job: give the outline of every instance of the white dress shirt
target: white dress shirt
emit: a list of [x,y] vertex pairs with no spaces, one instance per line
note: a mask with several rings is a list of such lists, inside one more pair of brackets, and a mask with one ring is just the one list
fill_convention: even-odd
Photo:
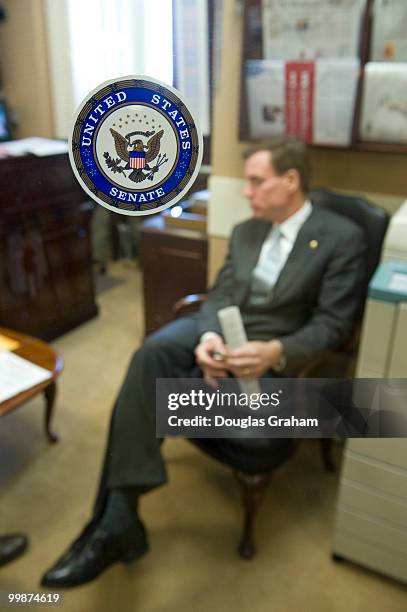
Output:
[[268,235],[263,243],[259,256],[258,263],[261,263],[267,259],[267,254],[271,244],[273,235],[279,230],[281,233],[280,243],[281,247],[281,269],[283,268],[289,255],[291,252],[299,231],[312,211],[312,207],[311,202],[307,199],[299,210],[286,220],[280,224],[274,223]]

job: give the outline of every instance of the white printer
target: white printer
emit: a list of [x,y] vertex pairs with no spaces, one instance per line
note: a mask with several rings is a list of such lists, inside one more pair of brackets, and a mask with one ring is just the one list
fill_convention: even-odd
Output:
[[[366,438],[348,440],[345,451],[339,489],[333,545],[333,557],[348,559],[389,576],[407,582],[407,438]],[[356,374],[357,378],[407,379],[407,200],[391,220],[384,247],[382,261],[374,275],[369,287]],[[407,411],[407,404],[400,409]],[[391,380],[389,387],[391,393]]]
[[382,261],[388,261],[407,262],[407,199],[392,217],[386,235],[382,255]]

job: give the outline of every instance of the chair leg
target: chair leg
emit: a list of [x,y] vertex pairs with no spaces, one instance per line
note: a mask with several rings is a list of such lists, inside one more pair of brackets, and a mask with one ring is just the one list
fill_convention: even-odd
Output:
[[242,499],[244,510],[244,518],[243,531],[240,543],[238,549],[240,556],[245,559],[251,559],[255,553],[255,549],[253,533],[254,523],[257,511],[263,499],[271,474],[253,475],[248,475],[241,472],[237,472],[237,479],[241,487]]
[[332,473],[336,471],[336,467],[333,459],[332,452],[333,447],[331,438],[321,438],[320,443],[320,449],[322,461],[324,466],[326,470]]

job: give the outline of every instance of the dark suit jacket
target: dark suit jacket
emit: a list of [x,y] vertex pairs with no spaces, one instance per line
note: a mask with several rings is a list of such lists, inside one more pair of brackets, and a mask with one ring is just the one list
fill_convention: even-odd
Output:
[[[366,273],[364,257],[366,248],[363,232],[353,221],[314,205],[312,212],[301,228],[291,252],[273,290],[268,306],[269,322],[269,331],[263,340],[279,339],[283,343],[289,371],[298,368],[311,357],[326,349],[339,347],[345,344],[351,334],[356,313],[361,300]],[[271,223],[253,218],[236,226],[231,235],[228,255],[215,283],[209,292],[207,301],[201,309],[199,317],[200,334],[210,330],[220,332],[217,313],[220,308],[234,304],[239,306],[243,314],[250,290],[252,272],[257,262],[262,245],[271,227]],[[317,248],[312,248],[310,241],[317,241]]]

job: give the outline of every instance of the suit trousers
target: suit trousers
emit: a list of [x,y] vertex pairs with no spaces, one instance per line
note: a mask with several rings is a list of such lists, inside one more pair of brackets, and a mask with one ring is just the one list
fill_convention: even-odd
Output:
[[119,487],[136,487],[141,493],[163,484],[168,480],[161,452],[161,440],[156,438],[156,411],[155,390],[156,378],[202,377],[202,372],[195,362],[194,349],[199,339],[197,313],[170,323],[148,337],[132,357],[126,375],[115,404],[111,419],[107,445],[99,488],[94,509],[94,516],[98,517],[103,511],[108,490]]
[[[101,477],[92,517],[97,520],[103,513],[108,491],[114,488],[129,487],[141,494],[167,482],[167,474],[161,451],[162,440],[156,437],[156,378],[202,378],[202,372],[195,362],[194,349],[199,342],[198,313],[170,323],[148,337],[132,358],[113,410]],[[251,474],[270,471],[287,459],[293,448],[293,440],[280,438],[260,439],[252,438],[244,439],[239,436],[237,440],[218,438],[200,440],[194,439],[195,444],[203,448],[206,453],[238,470]],[[268,372],[265,377],[274,377],[276,373]],[[246,452],[242,454],[242,446]]]

